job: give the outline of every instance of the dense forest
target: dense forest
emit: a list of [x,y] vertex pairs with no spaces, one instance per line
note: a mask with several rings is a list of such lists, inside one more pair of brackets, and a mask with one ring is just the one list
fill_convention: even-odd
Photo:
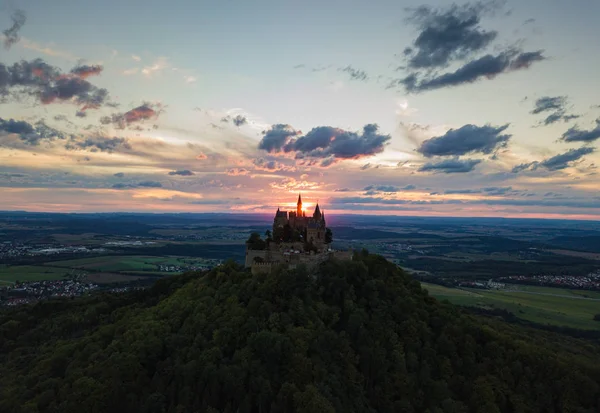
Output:
[[438,302],[398,267],[364,250],[350,262],[327,262],[314,274],[303,268],[255,277],[231,261],[208,272],[187,274],[158,281],[152,288],[120,295],[101,295],[71,300],[50,301],[0,312],[0,413],[51,412],[140,412],[144,413],[243,412],[451,412],[600,412],[600,346],[596,343],[513,325],[488,317],[468,314],[448,304]]

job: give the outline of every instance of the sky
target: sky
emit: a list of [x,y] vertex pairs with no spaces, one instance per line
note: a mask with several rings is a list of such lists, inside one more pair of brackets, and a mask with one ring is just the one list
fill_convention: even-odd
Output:
[[81,1],[0,0],[0,210],[67,212],[267,212],[294,207],[299,192],[308,211],[318,202],[326,213],[396,215],[600,219],[600,81],[600,45],[596,40],[600,2],[593,0],[550,0],[458,2],[431,0],[427,3],[393,0],[309,0],[301,2],[266,0]]

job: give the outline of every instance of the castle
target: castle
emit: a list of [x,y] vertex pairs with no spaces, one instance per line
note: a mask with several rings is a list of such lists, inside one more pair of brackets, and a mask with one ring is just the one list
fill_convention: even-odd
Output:
[[253,274],[262,273],[270,273],[275,266],[282,266],[292,269],[301,264],[312,267],[333,258],[347,260],[352,258],[352,251],[335,251],[330,248],[333,236],[331,230],[326,227],[325,215],[317,204],[311,217],[303,209],[301,194],[299,195],[295,211],[282,211],[279,207],[275,214],[272,230],[266,232],[266,240],[261,239],[259,234],[253,233],[246,243],[246,253],[245,266],[251,269]]
[[318,202],[312,217],[306,215],[305,210],[303,212],[301,195],[299,193],[296,211],[282,211],[278,208],[274,219],[272,235],[275,242],[284,242],[305,241],[314,245],[318,249],[322,249],[325,243],[326,227],[325,215],[320,210]]

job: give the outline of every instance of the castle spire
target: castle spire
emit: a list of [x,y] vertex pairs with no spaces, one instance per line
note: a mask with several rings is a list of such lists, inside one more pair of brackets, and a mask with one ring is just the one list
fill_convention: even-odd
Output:
[[297,205],[297,217],[301,217],[303,216],[302,205],[301,195],[299,194]]

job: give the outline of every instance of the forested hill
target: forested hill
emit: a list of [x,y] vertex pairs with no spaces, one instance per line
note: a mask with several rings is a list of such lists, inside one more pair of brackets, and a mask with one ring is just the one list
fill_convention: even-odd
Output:
[[436,301],[405,273],[381,257],[363,253],[351,262],[329,262],[314,276],[301,271],[254,277],[232,262],[206,273],[189,274],[160,281],[151,289],[130,294],[41,303],[0,313],[0,413],[36,412],[128,412],[168,413],[221,412],[433,412],[600,412],[600,350],[596,345],[549,333],[525,329],[491,319],[462,314],[457,308]]

